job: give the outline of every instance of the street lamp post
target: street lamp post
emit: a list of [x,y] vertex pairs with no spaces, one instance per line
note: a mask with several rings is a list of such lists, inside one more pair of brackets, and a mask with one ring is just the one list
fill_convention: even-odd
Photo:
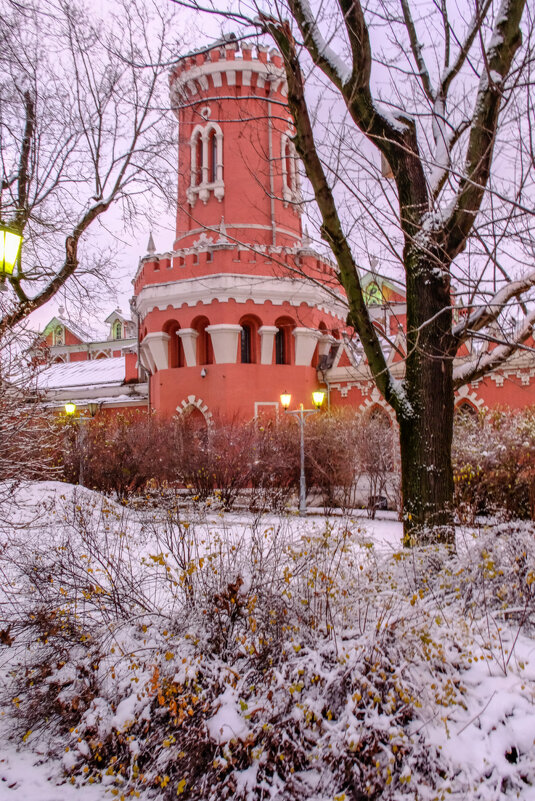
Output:
[[[79,453],[79,474],[78,483],[83,487],[85,478],[84,473],[84,464],[86,437],[87,433],[85,427],[88,418],[85,416],[79,416],[75,418],[75,414],[77,407],[74,402],[70,401],[65,403],[64,407],[67,418],[77,425],[77,442]],[[89,402],[85,405],[91,418],[94,418],[101,408],[102,403],[94,402]]]
[[306,514],[306,489],[305,466],[304,437],[305,424],[307,417],[319,411],[323,402],[325,393],[322,391],[315,391],[312,395],[315,409],[305,409],[301,402],[299,409],[290,411],[289,407],[291,400],[291,395],[285,392],[280,397],[281,404],[285,412],[296,417],[298,421],[300,429],[300,482],[299,505],[299,513],[302,515]]

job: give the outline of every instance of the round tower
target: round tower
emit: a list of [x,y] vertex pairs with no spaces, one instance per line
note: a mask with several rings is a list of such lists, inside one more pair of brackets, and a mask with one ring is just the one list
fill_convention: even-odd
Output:
[[346,309],[332,264],[318,256],[302,238],[300,186],[291,120],[286,103],[287,89],[280,53],[264,47],[241,46],[231,37],[181,59],[170,75],[171,103],[179,124],[178,203],[175,241],[171,252],[156,254],[151,243],[133,282],[140,329],[140,360],[151,377],[151,407],[168,415],[186,410],[204,418],[241,416],[248,419],[256,415],[278,413],[280,392],[291,391],[296,402],[310,403],[310,394],[317,386],[316,367],[344,326]]

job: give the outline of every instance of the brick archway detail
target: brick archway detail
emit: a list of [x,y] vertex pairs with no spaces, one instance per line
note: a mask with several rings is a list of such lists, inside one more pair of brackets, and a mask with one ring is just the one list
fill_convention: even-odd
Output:
[[194,395],[189,395],[187,399],[183,399],[180,404],[176,408],[177,415],[182,415],[190,409],[196,409],[200,411],[206,422],[207,426],[213,425],[213,417],[212,412],[210,412],[207,406],[202,399],[198,398]]

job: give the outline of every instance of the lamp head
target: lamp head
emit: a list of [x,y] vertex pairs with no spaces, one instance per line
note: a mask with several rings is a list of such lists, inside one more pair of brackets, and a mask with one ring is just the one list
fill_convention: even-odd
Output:
[[320,409],[323,403],[325,395],[324,391],[318,390],[314,392],[313,391],[312,396],[314,405],[316,409]]
[[20,235],[0,226],[0,276],[7,276],[12,275],[22,239]]
[[66,402],[64,407],[65,411],[65,414],[70,417],[73,416],[77,408],[75,403],[73,402]]
[[291,400],[291,394],[290,394],[285,391],[285,392],[280,395],[280,401],[283,408],[286,411],[289,407]]

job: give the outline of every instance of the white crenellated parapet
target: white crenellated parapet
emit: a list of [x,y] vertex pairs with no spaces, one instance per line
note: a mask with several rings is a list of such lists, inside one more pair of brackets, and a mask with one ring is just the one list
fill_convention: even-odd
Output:
[[310,366],[318,340],[323,336],[320,331],[302,327],[298,327],[293,330],[293,334],[295,339],[295,366]]
[[168,369],[168,344],[170,339],[170,335],[163,332],[154,332],[146,335],[143,340],[142,345],[143,353],[148,356],[149,364],[159,370]]
[[242,328],[240,325],[232,324],[218,324],[206,326],[206,330],[210,335],[216,364],[224,364],[228,363],[235,364],[237,361],[238,341]]
[[261,339],[261,357],[260,361],[262,365],[272,364],[273,360],[274,342],[278,329],[276,326],[265,326],[265,325],[259,328],[259,332]]
[[189,367],[193,367],[197,365],[196,344],[196,340],[199,335],[199,332],[191,328],[178,329],[178,334],[182,342],[186,364]]

